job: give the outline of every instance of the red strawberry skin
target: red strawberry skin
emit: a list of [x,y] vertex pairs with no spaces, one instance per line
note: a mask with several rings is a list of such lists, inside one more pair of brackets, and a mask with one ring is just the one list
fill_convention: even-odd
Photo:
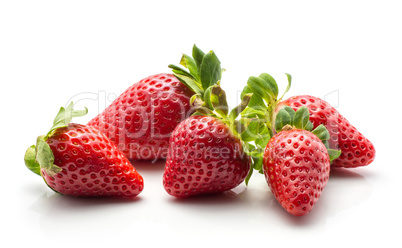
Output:
[[166,158],[168,144],[171,133],[178,124],[192,113],[189,102],[190,98],[194,93],[183,84],[172,74],[157,74],[143,79],[130,87],[124,92],[109,106],[100,114],[89,122],[88,125],[96,127],[115,143],[122,152],[130,159],[142,159],[146,160]]
[[96,197],[106,196],[127,197],[133,197],[139,194],[143,189],[143,179],[126,158],[108,138],[93,127],[77,124],[70,123],[67,127],[60,128],[51,136],[46,141],[49,145],[53,153],[55,159],[53,163],[62,169],[62,171],[52,176],[47,173],[45,169],[41,169],[41,173],[49,187],[55,191],[65,195]]
[[231,189],[243,182],[250,168],[251,160],[249,156],[244,153],[240,140],[232,134],[228,126],[216,118],[207,116],[191,116],[176,127],[170,139],[169,149],[163,179],[163,184],[166,191],[171,195],[177,197],[187,197],[195,195],[208,194],[226,191]]
[[342,153],[339,158],[335,159],[330,166],[339,167],[351,168],[369,165],[375,158],[376,151],[372,143],[362,134],[345,118],[334,108],[327,102],[317,97],[306,95],[298,96],[292,97],[279,103],[276,110],[278,110],[285,105],[292,107],[296,112],[300,107],[304,106],[308,108],[310,113],[310,120],[313,124],[314,128],[321,124],[322,124],[326,127],[330,134],[329,145],[331,149],[340,149]]
[[285,210],[291,214],[297,216],[301,216],[309,213],[317,201],[326,185],[329,178],[330,168],[330,160],[325,145],[313,133],[303,130],[296,129],[288,131],[282,131],[276,134],[269,142],[265,150],[263,160],[263,171],[268,185],[278,201]]

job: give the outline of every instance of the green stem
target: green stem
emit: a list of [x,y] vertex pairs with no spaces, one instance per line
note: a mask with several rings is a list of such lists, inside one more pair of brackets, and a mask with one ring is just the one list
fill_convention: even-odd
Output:
[[270,125],[271,132],[271,136],[272,138],[275,133],[276,133],[275,130],[275,112],[276,108],[280,101],[281,100],[278,100],[274,102],[271,109],[270,113],[270,117],[271,127]]

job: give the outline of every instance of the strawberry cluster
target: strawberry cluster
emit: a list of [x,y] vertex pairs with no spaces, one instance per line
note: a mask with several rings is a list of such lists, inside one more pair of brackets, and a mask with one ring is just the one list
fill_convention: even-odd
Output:
[[[313,96],[304,95],[282,100],[291,85],[291,76],[287,73],[288,85],[283,95],[278,98],[278,87],[275,79],[266,72],[257,77],[251,76],[243,90],[242,95],[253,93],[247,108],[241,114],[243,119],[248,125],[248,132],[240,134],[247,139],[246,146],[247,152],[253,159],[253,169],[263,173],[271,190],[282,207],[291,214],[299,216],[309,213],[320,196],[328,181],[331,167],[352,168],[369,165],[375,158],[375,149],[371,142],[353,127],[338,111],[323,100]],[[251,170],[246,180],[250,178],[253,170]]]
[[131,86],[101,113],[85,125],[71,123],[72,118],[87,115],[87,110],[74,110],[72,103],[58,112],[48,133],[38,137],[36,143],[27,149],[24,159],[27,167],[36,174],[40,175],[52,190],[65,195],[92,197],[135,197],[143,191],[144,180],[128,159],[145,160],[166,159],[163,181],[163,186],[168,194],[181,198],[204,194],[209,194],[231,190],[243,182],[247,184],[255,170],[264,175],[271,190],[284,209],[294,215],[304,215],[310,212],[323,191],[328,180],[331,167],[353,168],[370,164],[375,159],[375,149],[371,142],[325,101],[313,96],[297,96],[281,100],[291,85],[291,76],[287,73],[288,85],[284,94],[279,97],[278,85],[273,77],[266,73],[250,77],[242,92],[240,105],[230,110],[226,100],[226,94],[220,85],[223,70],[219,60],[213,51],[205,53],[194,45],[191,56],[183,55],[179,66],[169,65],[174,74],[163,73],[148,77]]

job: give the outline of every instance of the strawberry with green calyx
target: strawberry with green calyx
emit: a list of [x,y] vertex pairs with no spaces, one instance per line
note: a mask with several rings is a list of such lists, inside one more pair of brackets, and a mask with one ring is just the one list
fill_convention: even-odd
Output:
[[318,137],[323,143],[329,155],[330,161],[337,159],[341,154],[341,150],[330,149],[328,141],[330,140],[330,134],[324,125],[321,124],[314,128],[313,123],[309,120],[310,118],[309,112],[306,107],[302,107],[296,111],[289,107],[284,107],[277,113],[274,126],[276,133],[282,131],[285,126],[289,126],[295,129],[303,130],[308,131],[312,133]]
[[328,130],[321,124],[312,131],[313,125],[309,120],[309,113],[307,108],[303,107],[296,112],[290,108],[284,108],[279,111],[274,125],[276,133],[269,142],[265,150],[263,157],[263,171],[267,182],[271,190],[280,204],[285,210],[294,215],[299,216],[309,213],[319,198],[329,178],[330,168],[330,162],[340,156],[340,151],[330,149],[326,146],[330,137]]
[[168,142],[172,131],[178,124],[192,113],[189,103],[189,99],[195,93],[187,87],[171,74],[165,73],[160,73],[145,78],[130,86],[101,113],[88,122],[88,125],[97,128],[116,144],[126,157],[130,159],[153,160],[166,158]]
[[330,138],[328,141],[329,147],[335,149],[339,149],[343,152],[338,159],[334,160],[331,166],[336,167],[353,168],[355,167],[366,166],[373,162],[375,157],[376,151],[373,144],[361,133],[344,117],[334,108],[327,102],[317,97],[306,95],[301,95],[299,96],[294,96],[280,102],[275,109],[276,112],[283,108],[291,108],[296,111],[298,109],[302,107],[307,107],[310,114],[310,119],[314,127],[316,127],[321,124],[326,126],[330,134]]
[[37,138],[37,143],[27,149],[24,160],[27,167],[36,174],[42,176],[48,186],[55,191],[64,195],[98,197],[106,196],[127,197],[133,197],[139,194],[143,188],[143,180],[141,176],[134,168],[123,154],[117,149],[116,145],[103,134],[93,127],[79,124],[71,123],[72,118],[82,116],[87,113],[87,109],[78,111],[73,109],[73,102],[66,108],[62,107],[54,120],[53,125],[47,134]]
[[130,159],[152,160],[159,159],[165,159],[170,136],[175,127],[182,121],[191,115],[194,112],[189,103],[190,98],[195,94],[203,95],[211,82],[215,83],[220,80],[222,72],[219,61],[215,54],[211,52],[205,54],[194,45],[193,54],[194,59],[188,56],[184,55],[180,63],[186,67],[188,67],[190,72],[185,71],[180,67],[170,65],[174,72],[175,76],[169,73],[161,73],[147,77],[134,84],[128,88],[112,103],[100,114],[87,123],[89,125],[95,127],[105,134],[109,139],[116,143],[119,149]]
[[196,112],[177,126],[170,139],[168,153],[163,178],[163,184],[166,191],[171,195],[177,197],[186,197],[203,194],[210,194],[230,190],[243,182],[249,171],[251,160],[249,156],[244,153],[243,146],[244,141],[240,138],[243,125],[240,120],[236,120],[240,113],[245,109],[251,98],[252,94],[245,94],[240,105],[229,112],[225,93],[220,86],[220,82],[222,71],[219,59],[212,50],[206,54],[194,45],[192,56],[183,55],[181,63],[188,71],[178,66],[170,65],[176,77],[197,93],[190,99],[190,103]]
[[[246,145],[248,152],[253,157],[253,168],[262,173],[262,153],[270,138],[276,133],[275,126],[275,120],[279,111],[283,108],[291,108],[295,111],[304,106],[308,108],[309,116],[313,129],[322,124],[326,127],[330,135],[330,139],[326,142],[326,146],[332,149],[341,150],[341,155],[330,163],[332,167],[340,167],[351,168],[370,164],[374,160],[375,154],[375,149],[372,143],[366,138],[330,105],[324,101],[316,97],[310,96],[300,96],[292,97],[286,100],[282,100],[284,94],[278,99],[278,87],[275,80],[268,73],[263,73],[258,77],[250,77],[242,93],[242,96],[251,92],[255,92],[254,93],[247,108],[242,113],[243,119],[248,120],[250,129],[246,134],[250,137]],[[285,93],[288,91],[291,85],[291,76],[287,73],[288,83]],[[249,175],[251,177],[252,170]]]

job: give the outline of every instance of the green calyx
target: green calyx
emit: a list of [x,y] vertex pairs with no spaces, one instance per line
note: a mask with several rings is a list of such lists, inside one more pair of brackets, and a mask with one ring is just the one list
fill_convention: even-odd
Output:
[[192,57],[185,54],[181,57],[180,63],[185,69],[181,67],[174,65],[170,64],[169,66],[172,70],[174,75],[184,84],[196,94],[199,94],[204,101],[204,92],[210,87],[215,85],[219,85],[224,69],[221,68],[221,63],[215,53],[212,51],[205,53],[194,44],[192,51]]
[[86,107],[84,110],[73,110],[73,101],[65,108],[61,107],[53,122],[53,125],[47,133],[46,135],[37,137],[36,145],[30,146],[26,151],[24,158],[25,166],[37,175],[41,175],[39,170],[43,169],[51,176],[60,172],[61,172],[61,168],[54,164],[54,156],[52,151],[50,147],[46,141],[58,128],[67,127],[71,121],[73,117],[78,117],[86,115],[88,111]]
[[272,136],[274,133],[273,118],[274,120],[274,112],[277,105],[282,99],[285,93],[290,89],[292,80],[291,75],[286,73],[288,83],[287,87],[281,97],[278,98],[279,93],[278,86],[275,80],[272,76],[267,73],[263,73],[256,77],[252,76],[248,78],[247,84],[244,88],[241,95],[242,98],[245,94],[254,93],[246,109],[241,115],[245,118],[249,118],[255,121],[265,124],[268,129],[268,133]]
[[289,125],[294,127],[298,129],[301,129],[311,131],[313,127],[313,125],[309,120],[309,112],[307,108],[306,107],[302,107],[295,112],[292,108],[288,106],[284,106],[276,115],[274,126],[276,132],[280,132],[286,125]]
[[274,134],[274,112],[277,105],[281,100],[286,92],[290,89],[292,79],[290,74],[286,74],[288,82],[287,87],[282,95],[279,98],[279,89],[275,79],[267,73],[262,73],[257,77],[253,76],[249,77],[248,81],[241,94],[241,98],[249,94],[252,94],[248,105],[241,114],[241,120],[247,124],[247,126],[241,134],[242,139],[246,141],[246,153],[252,157],[253,163],[252,167],[246,179],[246,184],[247,184],[254,170],[256,170],[262,173],[263,153],[269,141]]
[[40,166],[38,162],[36,160],[36,147],[34,144],[27,149],[24,157],[24,161],[27,168],[33,172],[38,175],[40,175]]
[[290,129],[300,129],[304,130],[309,131],[318,137],[324,144],[327,149],[331,162],[340,156],[341,152],[340,150],[335,150],[329,148],[328,140],[330,139],[330,135],[326,127],[322,124],[313,129],[313,124],[309,120],[309,112],[306,107],[302,107],[295,111],[289,106],[285,106],[277,113],[275,123],[276,132],[280,132],[280,131],[288,129],[290,126]]
[[174,75],[194,93],[190,100],[190,104],[195,111],[194,115],[203,115],[212,116],[220,119],[229,126],[234,134],[241,138],[242,138],[240,134],[247,128],[247,123],[244,121],[236,119],[247,107],[252,97],[253,93],[244,94],[241,103],[235,108],[230,111],[227,103],[225,91],[221,88],[220,83],[224,69],[222,69],[220,61],[214,52],[212,51],[205,53],[194,44],[192,51],[192,57],[184,54],[181,59],[179,64],[185,68],[170,64],[169,66],[172,70]]
[[246,142],[246,153],[252,157],[253,163],[252,167],[246,179],[246,185],[255,169],[262,173],[263,154],[268,143],[275,133],[279,132],[284,128],[291,127],[310,131],[323,141],[326,147],[331,161],[340,156],[340,151],[329,149],[328,142],[329,138],[329,133],[323,124],[313,129],[313,125],[309,120],[310,115],[308,110],[305,106],[295,112],[291,107],[285,106],[276,114],[276,108],[278,104],[289,90],[291,86],[292,76],[286,73],[288,84],[283,94],[278,98],[279,94],[278,85],[273,77],[266,73],[262,73],[257,77],[252,76],[248,79],[247,84],[242,91],[241,98],[248,94],[253,93],[248,105],[241,114],[242,120],[249,124],[241,135]]
[[169,67],[177,78],[190,89],[195,93],[191,98],[190,101],[191,106],[196,110],[196,115],[206,115],[217,116],[223,118],[225,118],[228,109],[225,92],[220,87],[220,81],[224,70],[221,68],[221,64],[216,54],[212,51],[205,53],[194,44],[192,51],[192,57],[185,54],[181,57],[180,64],[182,67],[170,64]]
[[[263,101],[268,101],[270,105],[277,100],[278,92],[278,88],[274,79],[269,75],[265,73],[260,75],[260,79],[249,79],[250,85],[246,86],[241,95],[241,101],[239,105],[229,111],[225,92],[220,86],[220,82],[224,69],[222,69],[219,60],[213,51],[205,53],[194,44],[191,58],[189,55],[183,55],[180,63],[186,69],[173,65],[169,65],[175,75],[178,79],[195,93],[190,100],[190,104],[195,110],[194,115],[203,115],[212,116],[218,118],[229,126],[233,134],[240,138],[245,153],[252,157],[254,165],[251,167],[249,175],[245,180],[247,184],[253,170],[260,168],[262,172],[262,156],[259,151],[266,146],[271,136],[263,119],[266,114],[267,106]],[[270,93],[263,93],[268,88]],[[255,145],[250,144],[254,141]]]

